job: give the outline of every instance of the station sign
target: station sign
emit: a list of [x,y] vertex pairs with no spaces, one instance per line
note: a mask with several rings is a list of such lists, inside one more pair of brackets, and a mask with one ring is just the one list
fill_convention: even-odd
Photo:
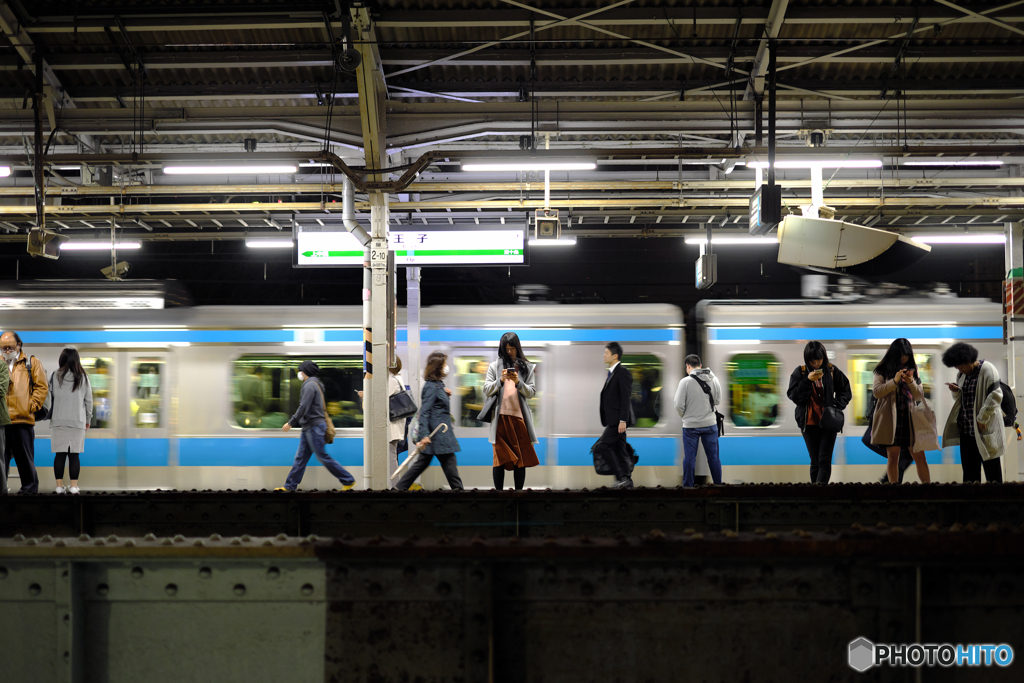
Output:
[[[527,264],[526,245],[526,227],[509,225],[483,229],[460,229],[457,225],[448,230],[420,229],[410,226],[396,226],[390,230],[389,250],[394,253],[396,266],[446,266],[523,265]],[[293,266],[298,267],[363,267],[364,249],[358,240],[340,224],[321,225],[295,222],[293,230]]]

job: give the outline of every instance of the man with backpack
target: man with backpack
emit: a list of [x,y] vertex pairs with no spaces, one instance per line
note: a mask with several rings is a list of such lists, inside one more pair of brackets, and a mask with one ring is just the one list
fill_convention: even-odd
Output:
[[978,349],[966,343],[958,342],[944,352],[942,359],[945,366],[957,368],[956,383],[946,383],[955,400],[943,430],[942,447],[959,445],[964,482],[980,482],[982,468],[988,482],[1003,482],[1001,458],[1005,450],[1005,426],[1007,418],[1012,426],[1016,411],[1014,402],[1010,408],[1013,414],[1005,415],[1003,409],[1004,394],[1013,394],[1001,381],[996,367],[991,363],[978,359]]
[[674,400],[676,410],[682,419],[683,427],[682,433],[684,450],[683,471],[683,486],[693,487],[696,460],[699,442],[703,444],[714,484],[722,484],[721,464],[719,458],[719,440],[721,425],[720,415],[716,409],[722,395],[719,381],[710,369],[703,368],[700,357],[692,353],[684,359],[687,375],[679,383]]
[[[34,426],[37,419],[47,419],[43,412],[49,390],[47,376],[41,362],[33,356],[26,357],[22,349],[22,341],[16,332],[8,331],[0,335],[0,350],[7,365],[9,374],[9,387],[5,398],[10,421],[3,429],[5,434],[3,471],[8,475],[11,459],[16,461],[21,484],[20,493],[37,493],[39,481],[34,462]],[[7,494],[6,486],[0,494]]]

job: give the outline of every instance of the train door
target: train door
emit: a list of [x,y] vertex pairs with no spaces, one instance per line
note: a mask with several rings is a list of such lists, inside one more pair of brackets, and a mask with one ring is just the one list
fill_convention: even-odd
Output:
[[[123,426],[124,461],[129,467],[130,480],[126,484],[130,487],[167,487],[173,485],[167,479],[167,467],[170,463],[170,424],[171,412],[170,390],[172,385],[170,374],[171,367],[168,352],[128,352],[123,354],[122,363],[124,370],[121,374],[122,395],[126,397],[120,407],[120,422]],[[135,468],[161,467],[154,476],[146,473],[155,471]]]

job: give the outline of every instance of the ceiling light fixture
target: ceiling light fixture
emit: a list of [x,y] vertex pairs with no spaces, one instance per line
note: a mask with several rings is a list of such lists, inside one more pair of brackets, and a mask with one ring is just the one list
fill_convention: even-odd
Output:
[[250,248],[279,249],[291,248],[294,242],[290,239],[279,238],[275,239],[261,238],[245,239],[246,246]]
[[915,241],[926,244],[955,244],[959,245],[968,244],[1005,244],[1006,238],[1004,234],[990,233],[980,233],[978,234],[957,234],[935,235],[907,235]]
[[521,161],[501,162],[486,162],[480,161],[462,162],[461,167],[462,171],[491,172],[498,172],[507,171],[511,172],[524,171],[573,171],[592,170],[596,169],[596,163],[591,161],[551,160],[547,161],[526,159]]
[[11,175],[11,166],[0,166],[0,177],[7,177]]
[[276,165],[207,165],[185,166],[164,166],[163,173],[170,175],[197,175],[220,174],[285,174],[296,173],[298,169],[295,165],[280,164]]
[[1003,161],[999,160],[983,160],[971,158],[973,159],[947,160],[912,160],[902,161],[899,165],[906,166],[936,166],[940,167],[953,166],[999,166],[1003,165]]
[[[61,251],[109,251],[112,244],[108,241],[70,241],[61,244]],[[118,241],[115,245],[116,249],[120,250],[129,249],[137,249],[141,248],[141,243],[137,241]]]
[[[775,237],[712,237],[712,245],[777,245],[779,240]],[[685,237],[685,243],[689,245],[707,245],[707,237]]]
[[[857,168],[880,168],[884,165],[880,160],[872,159],[857,159],[835,160],[824,159],[820,160],[780,160],[776,162],[776,169],[808,169],[816,167],[827,168],[842,168],[846,169]],[[745,165],[749,168],[767,169],[770,164],[766,161],[748,161]]]
[[568,246],[575,245],[577,240],[576,236],[564,236],[558,239],[529,239],[529,245],[534,246]]

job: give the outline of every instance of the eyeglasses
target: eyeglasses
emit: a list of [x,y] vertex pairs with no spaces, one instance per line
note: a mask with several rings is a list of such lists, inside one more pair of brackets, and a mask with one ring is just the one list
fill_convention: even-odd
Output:
[[7,352],[15,351],[18,348],[15,346],[2,346],[1,348],[0,346],[0,351]]

